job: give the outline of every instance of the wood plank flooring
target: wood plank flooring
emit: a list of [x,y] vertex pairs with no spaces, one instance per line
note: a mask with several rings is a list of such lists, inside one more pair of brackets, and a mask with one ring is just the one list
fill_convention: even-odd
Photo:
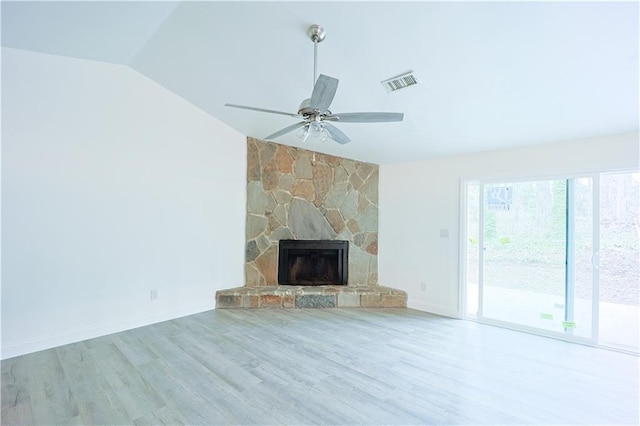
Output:
[[289,424],[373,425],[421,424],[639,424],[638,388],[639,358],[632,355],[578,345],[460,320],[448,319],[409,309],[265,309],[257,310],[216,310],[2,361],[2,424],[118,424],[150,425],[167,424]]

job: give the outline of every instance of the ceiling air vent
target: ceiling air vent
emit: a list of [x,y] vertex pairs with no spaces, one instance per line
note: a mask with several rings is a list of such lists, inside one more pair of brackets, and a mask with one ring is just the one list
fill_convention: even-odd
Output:
[[412,86],[417,84],[417,80],[413,72],[409,72],[398,76],[381,82],[381,83],[389,93],[397,90]]

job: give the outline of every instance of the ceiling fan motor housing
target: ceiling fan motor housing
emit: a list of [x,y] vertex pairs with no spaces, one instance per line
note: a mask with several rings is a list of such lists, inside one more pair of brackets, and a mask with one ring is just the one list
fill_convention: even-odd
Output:
[[327,115],[331,115],[331,111],[327,110],[322,114],[319,110],[314,109],[310,107],[310,97],[302,101],[300,105],[297,113],[305,118],[315,119],[315,115],[322,118]]

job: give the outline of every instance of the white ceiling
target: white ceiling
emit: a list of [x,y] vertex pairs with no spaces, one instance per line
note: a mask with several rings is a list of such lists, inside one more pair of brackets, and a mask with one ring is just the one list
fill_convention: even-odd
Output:
[[[2,46],[128,65],[246,135],[263,137],[296,122],[295,118],[223,107],[228,102],[295,113],[300,102],[311,94],[313,75],[313,45],[305,33],[310,24],[321,24],[327,31],[326,40],[319,45],[319,72],[338,78],[341,82],[331,108],[332,112],[369,111],[405,112],[404,122],[365,124],[345,123],[337,124],[353,141],[343,147],[333,142],[308,142],[303,146],[322,152],[381,164],[629,132],[639,131],[638,84],[638,2],[302,2],[12,2],[2,1]],[[379,82],[407,71],[415,71],[419,85],[388,94]],[[303,147],[293,133],[274,141]]]

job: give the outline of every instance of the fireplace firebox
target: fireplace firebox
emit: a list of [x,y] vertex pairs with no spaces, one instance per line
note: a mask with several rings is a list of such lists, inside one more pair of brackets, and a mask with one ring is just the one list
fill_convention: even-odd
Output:
[[347,285],[348,279],[348,254],[349,242],[340,240],[279,240],[278,274],[278,285],[305,285],[309,286],[322,285]]

